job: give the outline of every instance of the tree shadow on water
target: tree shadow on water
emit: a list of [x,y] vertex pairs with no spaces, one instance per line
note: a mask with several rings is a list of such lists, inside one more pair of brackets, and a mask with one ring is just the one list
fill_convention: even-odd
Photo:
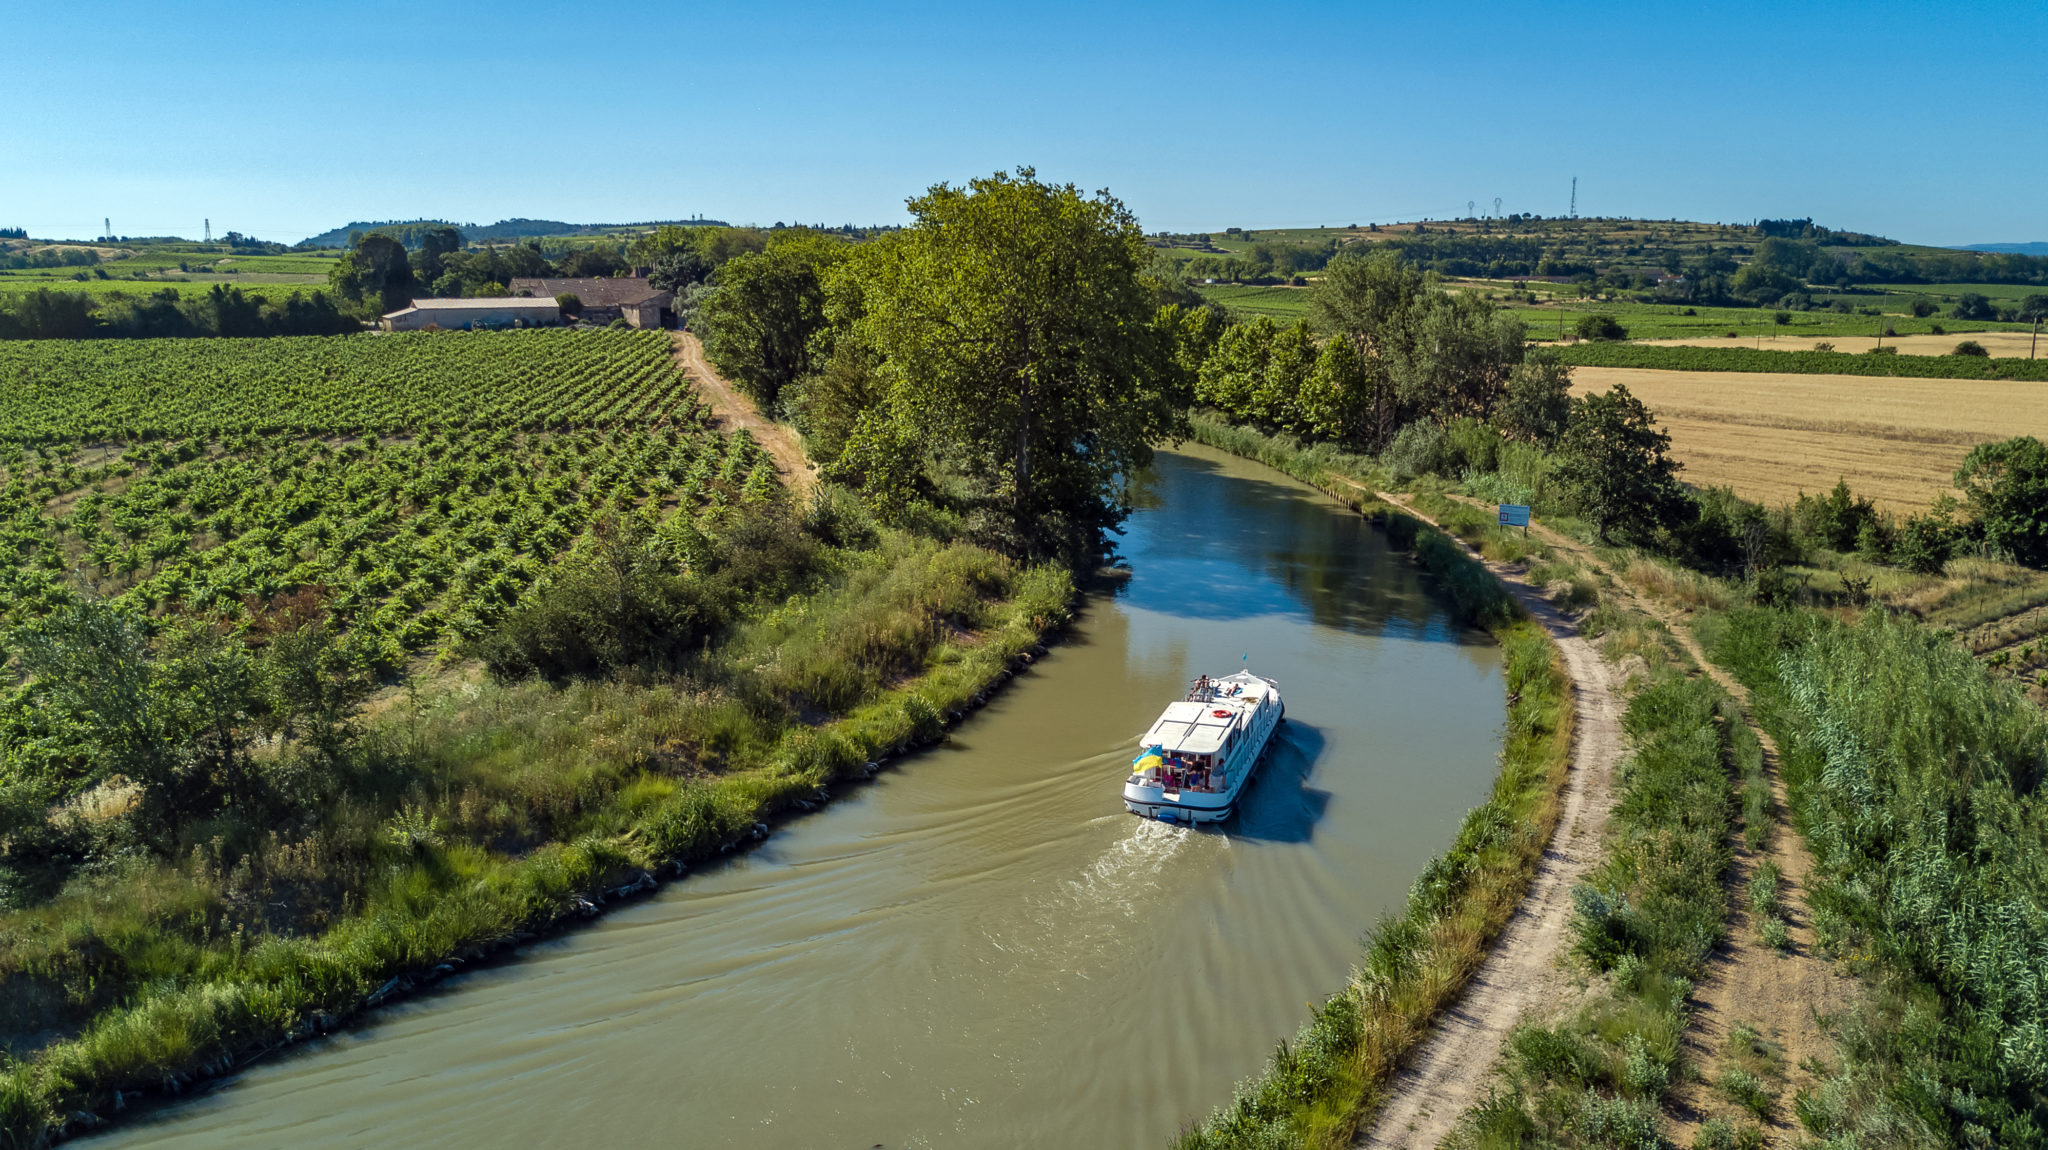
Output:
[[1305,843],[1312,839],[1315,825],[1324,817],[1331,793],[1308,785],[1309,778],[1328,740],[1319,728],[1296,720],[1286,720],[1275,734],[1265,762],[1240,800],[1235,815],[1223,825],[1232,837],[1268,842]]

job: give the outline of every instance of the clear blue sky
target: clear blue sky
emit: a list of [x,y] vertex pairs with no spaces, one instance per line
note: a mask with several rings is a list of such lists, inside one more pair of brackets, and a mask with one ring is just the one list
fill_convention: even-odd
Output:
[[1731,220],[1792,215],[1930,244],[2048,240],[2048,4],[2016,3],[1611,4],[1038,3],[997,5],[468,3],[10,3],[1,8],[10,43],[0,85],[0,223],[39,235],[94,236],[107,216],[118,234],[199,234],[202,223],[289,242],[354,219],[437,217],[481,223],[515,215],[592,222],[704,216],[755,222],[900,222],[904,198],[930,185],[1030,163],[1045,177],[1117,193],[1152,231],[1346,224],[1491,210],[1563,213],[1576,174],[1580,213]]

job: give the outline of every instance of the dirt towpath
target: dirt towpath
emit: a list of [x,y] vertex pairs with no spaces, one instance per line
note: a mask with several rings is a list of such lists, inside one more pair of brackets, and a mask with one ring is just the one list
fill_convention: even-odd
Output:
[[[1762,1122],[1767,1145],[1791,1148],[1801,1144],[1800,1129],[1787,1101],[1798,1091],[1820,1085],[1809,1067],[1832,1056],[1834,1045],[1821,1021],[1846,1009],[1854,999],[1854,983],[1818,954],[1806,893],[1812,858],[1792,829],[1776,742],[1756,724],[1746,687],[1706,657],[1683,608],[1649,593],[1635,571],[1617,571],[1594,555],[1591,547],[1537,524],[1531,531],[1551,549],[1607,574],[1632,605],[1665,626],[1703,672],[1735,699],[1764,750],[1764,771],[1772,789],[1771,829],[1763,847],[1753,851],[1737,837],[1728,882],[1734,902],[1728,938],[1710,955],[1691,1000],[1691,1018],[1683,1040],[1688,1058],[1702,1070],[1703,1082],[1681,1081],[1666,1101],[1674,1138],[1683,1146],[1706,1120],[1716,1115],[1746,1122],[1747,1115],[1712,1089],[1728,1059],[1727,1041],[1737,1024],[1751,1028],[1770,1046],[1785,1075],[1779,1100]],[[1782,952],[1762,944],[1745,893],[1746,884],[1766,860],[1775,862],[1783,875],[1778,890],[1791,944]],[[1469,1072],[1476,1079],[1483,1079],[1494,1052],[1487,1050]]]
[[[1598,858],[1612,798],[1613,770],[1625,747],[1614,673],[1576,624],[1523,578],[1520,567],[1487,562],[1487,566],[1551,636],[1562,652],[1574,689],[1573,749],[1560,820],[1527,894],[1460,1000],[1438,1021],[1431,1034],[1395,1081],[1392,1095],[1358,1145],[1375,1148],[1434,1147],[1451,1132],[1460,1115],[1482,1100],[1489,1074],[1505,1036],[1529,1009],[1557,1001],[1569,986],[1556,961],[1566,947],[1572,888]],[[1408,509],[1400,498],[1381,493],[1380,498]]]
[[754,401],[725,380],[710,366],[697,335],[679,330],[670,334],[677,362],[696,387],[700,399],[709,406],[719,425],[727,431],[745,429],[769,454],[783,482],[795,495],[807,495],[817,481],[794,430],[763,415]]

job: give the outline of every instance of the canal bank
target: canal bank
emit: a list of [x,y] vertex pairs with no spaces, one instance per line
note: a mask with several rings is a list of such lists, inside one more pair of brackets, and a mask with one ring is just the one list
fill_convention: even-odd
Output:
[[[1371,526],[1325,498],[1258,466],[1200,450],[1166,456],[1123,545],[1133,576],[1120,594],[1099,600],[1037,672],[1012,684],[947,742],[771,837],[756,850],[492,969],[463,973],[355,1031],[255,1069],[227,1089],[165,1109],[104,1140],[110,1145],[341,1145],[381,1136],[459,1145],[593,1139],[622,1145],[1005,1144],[1155,1145],[1257,1068],[1275,1037],[1348,976],[1359,926],[1404,903],[1410,882],[1492,786],[1502,737],[1500,657]],[[1245,663],[1284,682],[1291,723],[1234,830],[1198,835],[1123,815],[1116,787],[1138,729],[1195,674]]]

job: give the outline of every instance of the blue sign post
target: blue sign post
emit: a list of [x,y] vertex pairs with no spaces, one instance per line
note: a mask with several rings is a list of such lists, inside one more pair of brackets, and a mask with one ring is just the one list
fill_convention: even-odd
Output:
[[1523,528],[1525,536],[1531,521],[1531,507],[1524,505],[1503,505],[1498,508],[1498,521],[1500,525]]

